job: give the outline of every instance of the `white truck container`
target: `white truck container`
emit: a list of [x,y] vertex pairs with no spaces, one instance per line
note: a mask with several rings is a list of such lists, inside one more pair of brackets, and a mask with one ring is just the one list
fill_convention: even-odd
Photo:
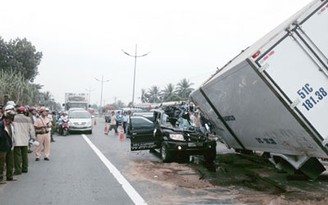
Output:
[[328,138],[328,0],[314,0],[275,29],[244,51],[216,73],[191,95],[191,99],[212,122],[215,126],[217,132],[229,147],[236,149],[268,152],[271,156],[271,160],[278,168],[292,171],[299,170],[311,178],[317,178],[325,169],[317,158],[328,158],[328,150],[326,144]]
[[65,93],[65,104],[63,104],[63,105],[68,112],[69,109],[76,108],[82,108],[86,110],[89,108],[89,97],[88,93]]

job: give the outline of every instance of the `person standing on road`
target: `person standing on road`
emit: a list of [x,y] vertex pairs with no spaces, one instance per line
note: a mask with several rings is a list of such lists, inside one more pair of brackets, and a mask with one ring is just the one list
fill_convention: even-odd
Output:
[[117,111],[116,116],[116,129],[118,129],[118,128],[121,124],[122,121],[122,117],[120,111]]
[[18,180],[13,177],[14,159],[13,148],[14,150],[14,133],[15,135],[13,122],[15,115],[14,106],[12,105],[7,105],[5,109],[5,113],[4,114],[1,118],[0,125],[0,184],[5,184],[4,177],[3,172],[4,174],[4,169],[6,166],[6,180],[9,181],[14,181]]
[[53,134],[54,135],[56,127],[56,113],[57,112],[53,111],[50,116],[50,114],[47,116],[51,119],[51,123],[52,125],[50,129],[50,134],[51,142],[55,142],[54,138]]
[[39,110],[40,116],[35,122],[34,125],[36,132],[36,138],[40,145],[37,147],[36,152],[36,157],[35,161],[39,161],[41,156],[41,152],[44,146],[45,157],[44,160],[49,161],[50,149],[50,138],[49,131],[48,129],[52,126],[50,118],[48,118],[48,113],[45,107],[41,107]]
[[37,112],[35,107],[30,107],[29,110],[29,116],[32,120],[33,125],[36,120],[37,120],[38,116]]
[[22,172],[27,174],[28,170],[28,150],[29,140],[30,138],[35,139],[35,131],[31,118],[25,116],[25,107],[21,106],[18,110],[17,108],[17,116],[16,114],[13,124],[14,122],[15,130],[15,135],[14,142],[15,140],[14,149],[14,167],[15,169],[14,174],[19,176]]
[[128,117],[127,112],[124,112],[123,117],[122,115],[123,124],[123,128],[125,134],[126,132],[126,128],[128,123],[128,119],[129,115]]
[[0,184],[4,184],[7,182],[5,182],[3,174],[4,172],[5,156],[6,152],[7,152],[6,150],[10,149],[9,143],[7,138],[5,137],[4,132],[4,124],[3,107],[4,106],[0,105]]
[[[28,112],[28,116],[31,120],[33,128],[34,127],[34,123],[38,117],[37,114],[35,107],[29,107],[28,110],[29,114]],[[28,148],[28,153],[32,153],[33,151],[31,150],[31,146],[29,143]]]
[[116,112],[112,111],[111,116],[110,125],[108,130],[107,133],[105,133],[107,136],[109,132],[113,129],[115,130],[115,134],[118,134],[117,130],[117,126],[115,113]]

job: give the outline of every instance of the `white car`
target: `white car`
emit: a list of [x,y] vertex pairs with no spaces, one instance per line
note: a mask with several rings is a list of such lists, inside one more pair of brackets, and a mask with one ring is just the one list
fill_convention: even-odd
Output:
[[68,115],[69,123],[69,131],[76,131],[87,132],[90,134],[92,134],[93,122],[92,118],[89,112],[84,110],[71,110],[73,111],[69,111]]

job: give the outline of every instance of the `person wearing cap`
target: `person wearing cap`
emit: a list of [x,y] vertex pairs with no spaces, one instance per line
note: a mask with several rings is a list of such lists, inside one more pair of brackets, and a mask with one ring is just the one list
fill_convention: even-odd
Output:
[[14,181],[18,180],[13,177],[14,159],[13,148],[14,150],[14,134],[15,134],[13,122],[15,115],[14,106],[12,105],[6,105],[4,115],[1,109],[0,130],[0,184],[5,184],[4,177],[3,172],[4,174],[4,169],[6,166],[6,180],[9,181]]
[[44,146],[44,151],[45,155],[44,160],[49,161],[50,149],[50,141],[49,128],[51,128],[52,124],[50,118],[48,118],[48,112],[45,107],[41,107],[39,110],[40,117],[34,122],[34,126],[36,131],[36,138],[37,140],[40,144],[35,151],[36,157],[35,161],[39,161],[41,156],[41,152]]
[[31,107],[27,110],[29,111],[29,117],[31,118],[33,125],[34,123],[38,117],[37,112],[35,107]]
[[18,110],[17,108],[17,114],[13,123],[14,123],[15,129],[15,136],[14,141],[15,139],[14,156],[14,165],[15,169],[14,174],[19,176],[22,172],[27,174],[28,170],[28,150],[29,140],[30,138],[35,139],[35,131],[31,118],[25,116],[25,107],[21,106]]

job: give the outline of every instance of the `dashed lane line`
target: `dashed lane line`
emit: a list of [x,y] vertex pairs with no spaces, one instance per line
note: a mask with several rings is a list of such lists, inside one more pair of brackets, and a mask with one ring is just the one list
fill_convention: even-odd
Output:
[[90,140],[85,134],[82,135],[84,139],[89,145],[108,169],[116,179],[122,186],[124,190],[128,195],[133,202],[137,205],[146,205],[146,203],[145,201],[132,186],[124,177],[116,167],[106,158],[103,154]]

